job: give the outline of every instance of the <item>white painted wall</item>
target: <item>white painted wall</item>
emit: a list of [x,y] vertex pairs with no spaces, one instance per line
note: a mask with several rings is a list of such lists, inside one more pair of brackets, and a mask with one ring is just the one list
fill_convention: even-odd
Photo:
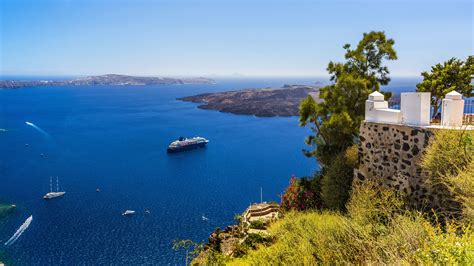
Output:
[[464,105],[464,101],[461,94],[455,91],[451,91],[453,92],[448,93],[442,101],[442,108],[441,125],[449,127],[457,127],[462,126],[463,113]]
[[410,125],[422,126],[426,126],[430,125],[430,105],[431,93],[427,92],[418,93],[414,92],[408,93],[401,93],[401,103],[402,123]]
[[384,95],[376,91],[369,95],[369,99],[366,100],[365,109],[365,121],[369,122],[386,123],[399,124],[402,120],[401,112],[399,110],[389,109],[388,106],[388,102],[384,100]]

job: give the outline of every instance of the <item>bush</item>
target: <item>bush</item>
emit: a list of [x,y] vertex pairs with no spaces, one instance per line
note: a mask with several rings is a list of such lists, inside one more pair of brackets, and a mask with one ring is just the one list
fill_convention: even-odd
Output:
[[367,186],[356,186],[347,207],[349,215],[344,215],[337,213],[309,211],[305,212],[288,212],[284,218],[272,224],[268,229],[270,236],[273,240],[269,246],[257,245],[257,250],[250,250],[241,258],[230,260],[228,264],[243,265],[276,265],[296,264],[311,265],[332,263],[345,264],[458,264],[472,265],[474,253],[474,240],[471,228],[448,224],[445,231],[438,225],[433,225],[419,214],[405,211],[403,207],[403,200],[396,194],[390,190],[372,183]]
[[375,181],[370,181],[368,180],[363,183],[356,183],[350,199],[347,206],[348,215],[356,222],[360,224],[383,224],[385,225],[392,221],[395,216],[403,212],[404,203],[402,199],[395,190],[385,187]]
[[346,157],[344,153],[343,153],[336,156],[331,164],[327,166],[323,174],[321,182],[321,197],[324,207],[331,210],[343,210],[346,203],[349,198],[350,192],[352,186],[353,174],[353,167],[347,163]]
[[266,228],[266,223],[261,220],[255,220],[250,222],[250,226],[249,227],[253,229],[260,229],[262,230]]
[[420,240],[420,245],[415,255],[415,259],[419,264],[452,265],[458,264],[463,265],[474,265],[474,235],[472,229],[469,227],[463,227],[449,222],[443,229],[440,225],[433,226],[428,223],[424,223],[424,229],[428,236]]
[[457,218],[464,216],[471,224],[474,220],[474,181],[472,178],[474,174],[474,132],[465,130],[437,130],[432,141],[426,150],[421,162],[422,167],[426,184],[432,187],[442,198],[437,210],[438,214],[442,220],[452,217]]
[[422,159],[421,165],[428,177],[433,182],[444,182],[446,177],[456,175],[465,169],[473,159],[474,149],[474,132],[466,130],[437,130]]
[[458,201],[462,203],[462,217],[474,227],[474,164],[474,160],[472,160],[466,168],[465,170],[456,175],[448,176],[447,180],[454,196]]
[[254,233],[250,233],[246,238],[243,243],[243,246],[250,249],[255,249],[259,246],[258,245],[270,243],[271,242],[271,238],[268,237],[263,235]]
[[285,192],[282,197],[281,205],[282,209],[287,210],[285,211],[292,210],[300,210],[300,211],[314,208],[318,205],[317,198],[314,192],[307,188],[301,185],[301,182],[297,178],[293,176],[290,180],[290,184]]

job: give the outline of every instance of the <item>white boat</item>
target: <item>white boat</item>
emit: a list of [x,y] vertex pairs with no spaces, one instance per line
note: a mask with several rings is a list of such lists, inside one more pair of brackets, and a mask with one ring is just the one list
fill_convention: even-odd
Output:
[[135,214],[135,211],[131,210],[127,210],[123,213],[122,214],[123,216],[127,216]]
[[66,192],[62,191],[63,192],[59,191],[59,185],[58,176],[57,179],[57,191],[55,192],[53,192],[52,187],[52,177],[50,177],[50,192],[46,194],[43,198],[46,199],[51,199],[63,196]]

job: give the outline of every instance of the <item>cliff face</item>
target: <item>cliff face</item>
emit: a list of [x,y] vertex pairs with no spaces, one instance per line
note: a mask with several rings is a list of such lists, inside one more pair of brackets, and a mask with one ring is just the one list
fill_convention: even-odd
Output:
[[217,110],[222,112],[245,115],[253,115],[261,117],[286,116],[298,116],[300,101],[310,95],[317,98],[319,94],[319,89],[313,86],[293,85],[286,85],[282,88],[249,89],[245,90],[203,94],[180,98],[177,100],[187,101],[197,103],[203,103],[197,107],[204,109]]

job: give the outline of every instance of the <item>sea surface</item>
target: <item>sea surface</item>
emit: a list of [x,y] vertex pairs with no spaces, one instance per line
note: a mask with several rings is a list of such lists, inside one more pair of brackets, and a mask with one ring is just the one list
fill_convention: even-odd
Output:
[[[308,176],[319,169],[316,160],[303,157],[304,137],[309,134],[309,128],[299,128],[297,117],[258,118],[198,109],[197,104],[179,101],[175,98],[207,92],[297,84],[310,84],[317,79],[256,79],[223,79],[212,85],[126,86],[54,87],[28,88],[16,90],[0,90],[0,128],[7,130],[0,132],[0,202],[16,203],[17,209],[0,224],[0,260],[14,265],[31,264],[52,264],[56,265],[89,264],[184,264],[184,252],[172,250],[172,240],[189,239],[198,242],[205,241],[213,229],[234,223],[234,216],[244,211],[251,203],[260,201],[261,187],[264,201],[279,201],[279,194],[284,191],[292,175]],[[211,141],[206,148],[172,155],[166,153],[167,144],[181,136],[203,136]],[[49,191],[50,176],[59,177],[60,190],[68,192],[64,197],[49,201],[42,200],[42,196]],[[34,219],[17,241],[8,246],[3,245],[31,214]],[[120,215],[127,209],[136,210],[136,215],[129,217]],[[414,88],[408,84],[402,83],[393,90]],[[39,128],[27,125],[26,121],[33,123]]]

